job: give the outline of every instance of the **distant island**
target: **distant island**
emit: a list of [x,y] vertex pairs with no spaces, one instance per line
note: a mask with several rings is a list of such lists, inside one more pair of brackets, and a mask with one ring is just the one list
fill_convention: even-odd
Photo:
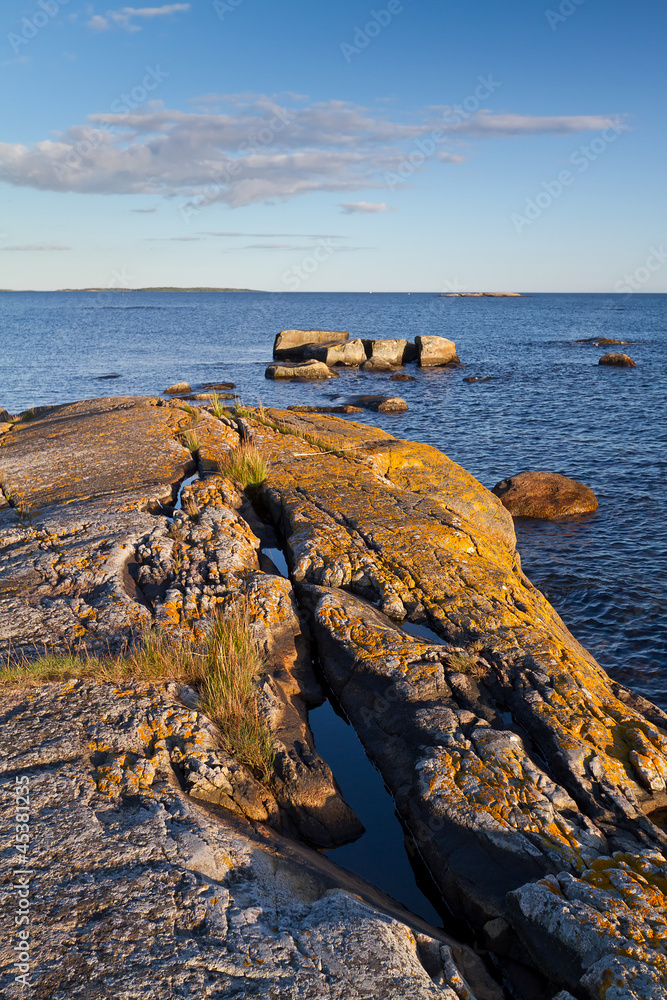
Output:
[[56,290],[59,292],[106,292],[110,291],[119,292],[258,292],[262,290],[242,288],[210,287],[189,287],[161,286],[159,287],[127,288],[118,287],[104,288],[66,288]]
[[496,293],[486,292],[455,292],[453,293],[439,293],[438,297],[522,297],[522,293],[512,293],[500,292]]

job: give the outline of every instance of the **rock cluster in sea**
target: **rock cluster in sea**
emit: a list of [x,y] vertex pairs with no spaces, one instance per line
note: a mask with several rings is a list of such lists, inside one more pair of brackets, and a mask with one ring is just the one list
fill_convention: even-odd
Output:
[[350,339],[347,331],[285,330],[278,334],[274,343],[273,355],[275,363],[267,367],[266,378],[325,378],[334,376],[333,367],[360,368],[368,372],[394,372],[405,364],[415,361],[423,368],[440,367],[460,364],[453,341],[437,336],[416,336],[414,343],[403,339]]
[[[31,781],[31,888],[38,903],[31,929],[32,982],[38,995],[57,997],[253,996],[501,1000],[500,976],[520,1000],[632,1000],[665,1000],[667,918],[667,715],[607,676],[521,571],[511,514],[494,495],[438,450],[330,414],[264,409],[219,418],[204,405],[192,441],[192,409],[178,399],[117,397],[50,408],[0,434],[0,649],[6,662],[54,653],[122,651],[152,628],[178,642],[200,643],[215,612],[225,614],[244,602],[265,664],[257,704],[274,742],[275,770],[267,782],[222,748],[220,733],[201,709],[196,691],[170,677],[118,686],[94,678],[3,689],[2,771]],[[307,711],[323,700],[322,680],[337,699],[394,798],[399,815],[451,910],[474,930],[476,950],[424,923],[317,851],[360,834],[361,826],[312,740]],[[253,445],[269,464],[265,480],[246,489],[223,473],[239,446]],[[280,577],[265,555],[282,547],[291,576]],[[0,977],[2,994],[12,997],[13,976],[7,964]]]

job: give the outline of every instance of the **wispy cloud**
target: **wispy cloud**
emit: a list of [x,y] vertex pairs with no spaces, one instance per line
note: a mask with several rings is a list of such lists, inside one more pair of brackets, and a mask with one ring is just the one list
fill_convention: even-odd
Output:
[[[399,169],[408,148],[437,129],[444,134],[444,143],[435,162],[461,162],[462,153],[448,151],[462,140],[600,131],[611,122],[603,115],[554,117],[493,114],[487,110],[449,124],[443,109],[426,109],[407,120],[393,120],[387,115],[338,100],[283,108],[272,97],[249,95],[228,100],[228,112],[204,113],[166,109],[158,101],[131,113],[90,115],[89,124],[74,126],[64,133],[31,145],[0,143],[0,181],[46,190],[86,193],[119,193],[185,197],[198,206],[219,202],[235,207],[263,201],[284,200],[315,191],[342,192],[390,188],[387,175]],[[88,139],[96,124],[94,148],[83,158],[75,153],[81,142]],[[76,169],[62,170],[62,164],[76,160]],[[168,8],[124,8],[162,11]],[[342,207],[367,203],[341,202]],[[348,211],[373,211],[357,207]]]
[[366,213],[371,214],[397,210],[393,207],[390,209],[385,202],[379,203],[374,203],[362,201],[358,202],[347,202],[339,203],[339,206],[344,214]]
[[158,210],[155,207],[151,208],[137,208],[129,210],[134,213],[143,214],[151,214],[156,212]]
[[135,8],[127,6],[119,10],[109,10],[103,15],[93,14],[87,22],[88,27],[95,31],[105,31],[110,29],[114,26],[120,27],[131,32],[141,31],[141,26],[135,23],[137,19],[151,19],[157,17],[170,15],[175,13],[188,11],[191,5],[187,3],[177,3],[154,7]]
[[64,251],[71,250],[71,247],[61,244],[47,244],[42,243],[38,244],[9,245],[0,247],[0,250],[5,251]]

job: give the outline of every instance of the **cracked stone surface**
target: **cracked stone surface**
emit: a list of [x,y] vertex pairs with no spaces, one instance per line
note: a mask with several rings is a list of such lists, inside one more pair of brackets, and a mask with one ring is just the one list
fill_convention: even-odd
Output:
[[[282,839],[266,828],[202,806],[181,790],[176,774],[184,759],[210,754],[212,724],[163,689],[129,687],[126,691],[82,681],[17,692],[2,698],[3,786],[13,785],[16,774],[29,777],[31,892],[31,996],[45,999],[100,998],[243,997],[344,1000],[374,996],[428,1000],[500,1000],[501,994],[473,952],[416,921],[374,890],[314,853]],[[12,940],[3,935],[0,990],[7,999],[26,995],[13,981]],[[3,906],[12,905],[11,876],[3,882]],[[15,860],[5,850],[1,866],[7,876]],[[9,824],[12,798],[3,795],[3,817]],[[217,770],[222,788],[229,776],[222,763]]]

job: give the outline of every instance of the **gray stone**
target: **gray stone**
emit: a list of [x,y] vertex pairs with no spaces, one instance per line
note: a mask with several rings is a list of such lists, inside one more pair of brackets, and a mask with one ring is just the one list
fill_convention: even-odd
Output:
[[407,340],[401,339],[381,339],[377,340],[369,339],[363,341],[368,359],[375,362],[383,362],[395,366],[399,366],[403,364],[406,351],[408,344]]
[[409,410],[408,404],[401,397],[395,397],[379,395],[363,395],[354,397],[350,401],[350,405],[357,406],[377,412],[383,413],[404,412]]

